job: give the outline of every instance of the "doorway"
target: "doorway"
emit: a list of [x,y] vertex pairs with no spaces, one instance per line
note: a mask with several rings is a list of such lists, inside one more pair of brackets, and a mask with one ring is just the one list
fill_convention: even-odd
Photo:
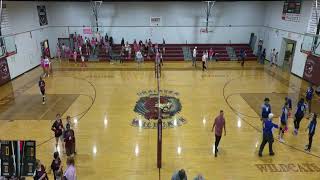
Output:
[[286,71],[291,72],[293,59],[294,57],[296,45],[296,41],[289,39],[283,38],[283,41],[281,49],[283,59],[282,64],[282,68]]

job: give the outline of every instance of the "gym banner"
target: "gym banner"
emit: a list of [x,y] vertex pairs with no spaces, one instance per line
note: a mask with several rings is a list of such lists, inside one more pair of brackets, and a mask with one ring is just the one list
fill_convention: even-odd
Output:
[[8,69],[7,59],[5,58],[0,58],[0,86],[4,84],[9,81],[10,81],[11,77],[10,79],[9,67]]
[[320,58],[312,55],[310,55],[307,59],[305,66],[303,77],[306,80],[316,85],[320,85]]

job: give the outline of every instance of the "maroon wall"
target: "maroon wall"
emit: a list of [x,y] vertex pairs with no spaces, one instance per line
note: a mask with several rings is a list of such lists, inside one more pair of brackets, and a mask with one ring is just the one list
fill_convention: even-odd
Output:
[[308,81],[316,85],[320,85],[320,58],[312,55],[310,55],[307,59],[304,70],[303,78]]
[[7,62],[7,59],[5,58],[1,58],[0,61],[0,85],[1,85],[7,82],[11,79],[10,76],[9,70]]

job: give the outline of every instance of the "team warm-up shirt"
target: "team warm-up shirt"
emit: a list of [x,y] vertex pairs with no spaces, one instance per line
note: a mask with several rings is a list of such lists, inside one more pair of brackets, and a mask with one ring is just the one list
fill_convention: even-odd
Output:
[[311,100],[313,96],[314,89],[312,87],[308,87],[308,88],[306,92],[306,98],[307,100]]
[[287,123],[288,117],[288,109],[285,107],[282,108],[281,122]]
[[270,104],[263,104],[262,107],[262,112],[261,117],[264,118],[268,118],[268,116],[271,112],[271,108]]
[[305,104],[301,102],[300,101],[297,105],[297,108],[295,116],[296,114],[296,116],[303,117],[304,116],[304,112],[306,108]]

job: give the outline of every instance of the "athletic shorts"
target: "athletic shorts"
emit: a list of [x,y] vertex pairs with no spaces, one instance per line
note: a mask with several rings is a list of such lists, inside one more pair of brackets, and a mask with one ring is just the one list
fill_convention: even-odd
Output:
[[40,90],[42,95],[45,95],[45,89],[42,89]]
[[287,122],[283,121],[281,121],[281,126],[286,126],[287,124]]

